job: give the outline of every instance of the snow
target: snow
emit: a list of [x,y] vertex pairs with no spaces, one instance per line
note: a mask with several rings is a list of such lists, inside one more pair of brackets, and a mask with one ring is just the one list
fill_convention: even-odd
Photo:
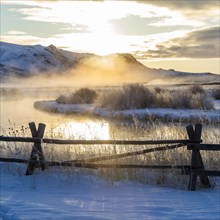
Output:
[[41,219],[52,220],[70,220],[74,219],[85,220],[93,220],[138,219],[183,220],[208,220],[219,220],[220,216],[220,182],[218,181],[214,189],[200,189],[194,192],[176,189],[166,188],[141,184],[136,182],[123,181],[112,184],[96,176],[90,174],[86,171],[80,170],[74,170],[70,173],[64,173],[55,168],[53,171],[38,171],[32,176],[24,176],[21,172],[20,174],[10,171],[5,163],[1,163],[0,186],[0,202],[1,206],[0,211],[0,220],[37,220]]
[[78,54],[73,52],[72,57],[68,56],[52,45],[46,47],[39,45],[26,46],[13,44],[2,42],[0,42],[0,64],[10,67],[17,68],[21,70],[29,72],[30,74],[48,71],[54,71],[52,70],[59,71],[64,70],[69,67],[67,63],[74,63],[75,59],[76,61]]
[[98,108],[91,104],[59,104],[55,101],[38,101],[34,103],[35,108],[51,112],[64,113],[68,114],[73,113],[96,115],[104,117],[115,118],[133,117],[134,116],[139,118],[152,117],[162,117],[172,119],[194,119],[213,120],[211,121],[219,120],[220,116],[219,110],[210,110],[188,109],[182,109],[160,108],[135,109],[119,111],[113,111],[101,108]]
[[[7,65],[13,67],[27,71],[33,72],[32,71],[33,62],[34,60],[37,62],[34,64],[36,67],[36,63],[39,64],[40,59],[42,59],[42,56],[44,52],[44,47],[39,45],[35,46],[24,46],[0,42],[1,48],[1,64]],[[36,54],[37,58],[38,59],[34,58],[34,54]],[[48,53],[47,55],[50,59],[48,51],[47,54]]]
[[[114,58],[120,56],[126,63],[127,67],[124,69],[129,69],[131,73],[131,76],[128,75],[124,78],[129,77],[133,78],[132,73],[140,71],[140,75],[136,75],[137,82],[139,78],[145,82],[149,82],[152,84],[169,84],[190,83],[194,82],[196,83],[219,82],[219,75],[215,74],[205,73],[199,73],[197,74],[184,72],[180,72],[172,70],[154,69],[146,67],[139,62],[130,54],[114,54],[102,57],[93,54],[85,53],[79,53],[67,51],[57,48],[53,45],[46,47],[39,45],[19,45],[10,43],[0,42],[0,64],[4,65],[4,69],[1,74],[3,76],[11,75],[15,75],[20,76],[27,75],[26,71],[31,75],[41,73],[45,73],[49,72],[56,73],[63,73],[70,69],[75,67],[79,60],[89,58],[97,58],[97,63],[101,62],[104,58],[107,62],[111,56],[113,61],[112,67],[115,72],[114,67],[122,64]],[[100,66],[101,68],[100,72],[104,69]],[[108,74],[107,71],[104,75]],[[19,69],[19,71],[15,69]]]
[[214,103],[214,107],[216,110],[220,110],[220,100],[215,100]]

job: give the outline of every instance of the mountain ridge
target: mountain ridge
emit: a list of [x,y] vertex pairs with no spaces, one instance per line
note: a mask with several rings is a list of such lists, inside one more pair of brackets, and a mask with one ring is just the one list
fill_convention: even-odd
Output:
[[21,77],[27,77],[39,74],[45,74],[53,72],[61,75],[71,70],[81,70],[83,76],[90,76],[97,77],[96,72],[99,72],[98,78],[103,76],[107,81],[111,75],[116,78],[117,74],[122,76],[120,80],[124,78],[126,83],[127,78],[131,81],[138,79],[137,81],[149,82],[168,79],[180,79],[185,82],[192,82],[192,78],[196,82],[211,82],[219,80],[219,75],[210,73],[193,73],[171,70],[158,69],[146,67],[141,63],[132,55],[128,53],[118,53],[105,56],[100,56],[90,53],[82,53],[72,52],[57,48],[57,47],[51,44],[47,47],[40,45],[21,45],[3,42],[0,42],[0,78],[4,79],[10,76]]

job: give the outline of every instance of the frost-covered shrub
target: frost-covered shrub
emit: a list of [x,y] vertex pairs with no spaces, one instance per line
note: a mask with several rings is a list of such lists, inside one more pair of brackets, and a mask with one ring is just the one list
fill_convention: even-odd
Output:
[[208,95],[202,87],[198,85],[191,86],[186,89],[170,91],[170,90],[157,87],[153,89],[146,88],[146,87],[140,84],[128,84],[119,89],[104,90],[98,93],[92,89],[84,88],[80,89],[73,93],[67,96],[65,95],[61,95],[56,99],[57,103],[64,104],[89,104],[94,103],[96,106],[113,110],[137,109],[152,108],[152,107],[159,108],[189,109],[213,109],[213,100],[212,96]]
[[172,96],[171,92],[167,90],[162,91],[164,92],[156,93],[155,106],[155,107],[166,108],[171,108]]
[[77,90],[75,93],[70,96],[70,99],[72,103],[81,104],[79,103],[84,103],[88,104],[93,103],[93,102],[95,99],[97,95],[96,91],[95,91],[91,89],[86,88],[82,88],[82,89]]
[[184,91],[184,92],[180,90],[176,91],[175,91],[171,94],[171,98],[170,107],[175,109],[178,108],[183,108],[187,109],[192,108],[191,103],[191,96],[192,96],[191,94]]
[[170,107],[176,109],[176,108],[179,109],[202,109],[206,110],[213,109],[213,102],[212,98],[208,96],[204,93],[195,93],[193,94],[184,90],[180,90],[178,91],[174,91],[169,99],[170,101]]
[[68,97],[64,95],[60,95],[56,100],[57,103],[62,104],[67,104],[68,102]]
[[[95,101],[96,106],[104,108],[112,109],[121,109],[125,108],[121,105],[123,105],[122,101],[123,99],[123,95],[121,90],[113,90],[106,93],[102,93],[97,97],[96,102]],[[119,107],[120,105],[120,108]]]
[[155,87],[154,89],[157,94],[161,94],[163,92],[165,92],[163,91],[165,90],[160,87]]
[[87,88],[83,88],[76,91],[76,92],[69,95],[70,96],[60,95],[56,100],[57,102],[61,104],[89,104],[93,103],[97,95],[96,91]]
[[126,109],[129,108],[139,109],[143,108],[152,107],[154,103],[155,97],[154,93],[149,89],[139,84],[131,84],[129,85],[125,85],[123,88],[123,92],[124,104]]
[[96,102],[97,106],[115,110],[136,109],[140,109],[150,107],[152,107],[154,103],[155,97],[154,93],[150,90],[142,85],[138,84],[128,84],[130,85],[125,85],[120,89],[111,91],[105,94],[101,94],[98,98]]
[[196,94],[192,96],[191,101],[192,108],[199,109],[209,110],[214,108],[213,102],[213,98],[205,94],[203,94],[199,93],[201,94]]
[[190,87],[189,88],[189,93],[196,94],[201,93],[199,94],[204,94],[205,92],[204,88],[200,85],[195,84]]
[[157,93],[156,96],[155,103],[155,107],[162,108],[184,109],[202,109],[206,110],[213,109],[213,98],[209,96],[204,92],[198,92],[192,93],[187,90],[180,90],[170,91],[166,90],[161,93]]

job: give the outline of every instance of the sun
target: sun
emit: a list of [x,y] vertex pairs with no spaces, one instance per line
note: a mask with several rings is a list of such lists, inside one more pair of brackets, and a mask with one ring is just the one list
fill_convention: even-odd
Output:
[[[67,49],[71,51],[82,52],[80,53],[87,52],[93,53],[99,55],[105,55],[120,52],[128,52],[129,50],[127,46],[128,45],[125,39],[122,35],[118,34],[111,21],[120,17],[121,17],[121,11],[116,6],[114,1],[104,2],[76,1],[69,2],[65,1],[56,1],[52,2],[47,2],[43,4],[50,9],[44,8],[46,10],[38,11],[37,16],[30,18],[35,19],[40,18],[40,20],[48,20],[52,23],[57,21],[65,23],[69,25],[65,31],[65,27],[62,34],[61,32],[50,38],[44,40],[44,45],[48,45],[52,43],[57,46],[63,48]],[[68,33],[64,32],[68,29]],[[114,13],[111,12],[114,10]]]

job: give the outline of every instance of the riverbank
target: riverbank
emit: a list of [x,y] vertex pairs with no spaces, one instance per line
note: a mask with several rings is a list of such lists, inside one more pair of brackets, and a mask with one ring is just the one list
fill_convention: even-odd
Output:
[[218,109],[212,110],[187,109],[182,109],[160,108],[156,108],[136,109],[132,109],[120,111],[110,110],[103,108],[99,108],[91,104],[59,104],[55,101],[38,101],[34,103],[34,107],[39,110],[43,110],[43,111],[56,113],[67,114],[76,114],[94,116],[99,116],[104,118],[121,119],[126,119],[135,118],[143,120],[143,119],[148,120],[146,119],[153,120],[162,120],[163,122],[172,121],[186,121],[190,122],[197,121],[206,122],[219,123],[220,113]]

